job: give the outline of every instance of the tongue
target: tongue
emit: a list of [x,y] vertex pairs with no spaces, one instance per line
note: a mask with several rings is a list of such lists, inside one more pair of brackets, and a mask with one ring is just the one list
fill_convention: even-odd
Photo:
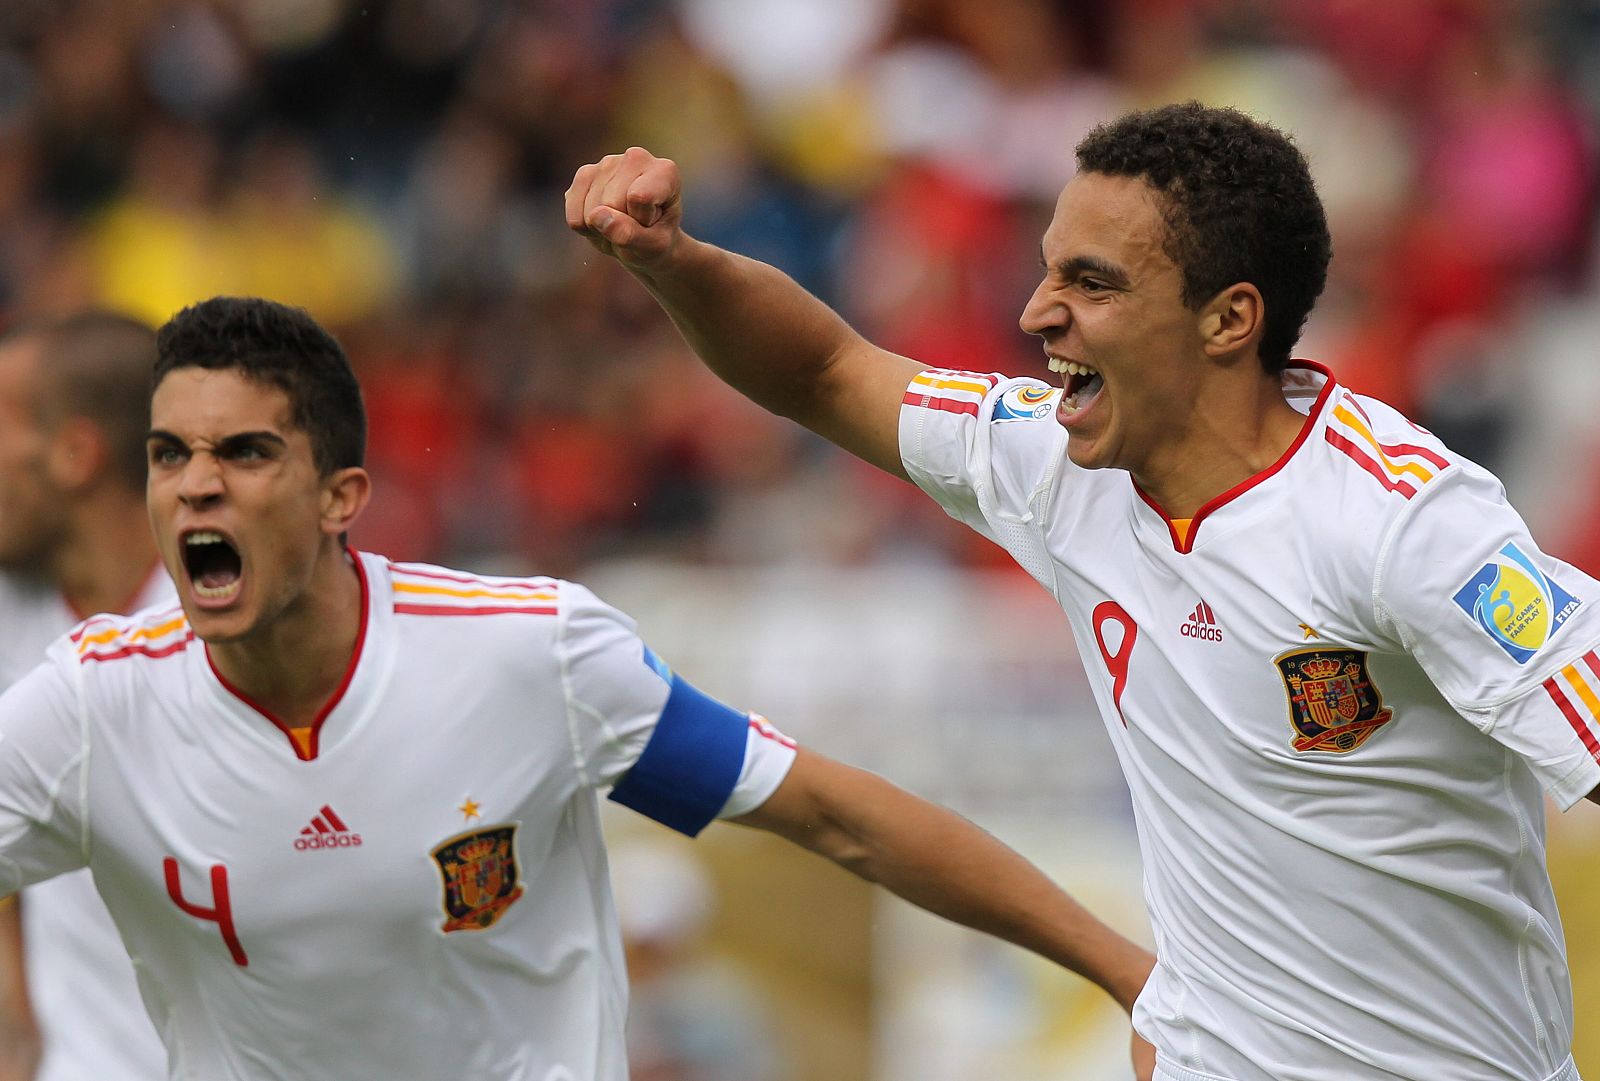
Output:
[[1078,391],[1076,397],[1080,406],[1097,396],[1103,387],[1103,379],[1099,373],[1094,373]]
[[231,568],[215,568],[204,571],[199,577],[199,584],[208,589],[216,589],[226,587],[238,579],[238,571]]

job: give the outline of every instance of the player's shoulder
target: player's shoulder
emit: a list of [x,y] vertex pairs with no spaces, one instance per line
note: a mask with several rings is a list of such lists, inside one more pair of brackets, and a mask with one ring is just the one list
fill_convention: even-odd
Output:
[[1342,493],[1393,513],[1399,513],[1420,496],[1444,485],[1445,478],[1459,475],[1472,466],[1439,439],[1384,401],[1331,384],[1324,409],[1320,448],[1324,468],[1339,478]]
[[523,670],[536,657],[558,658],[573,653],[606,648],[606,644],[636,639],[637,626],[630,616],[600,599],[583,584],[553,576],[480,574],[431,564],[385,561],[383,576],[392,592],[394,617],[409,636],[426,636],[442,663],[467,654],[479,659],[497,655],[513,668]]
[[908,387],[902,403],[915,408],[998,425],[1048,421],[1054,416],[1062,390],[1034,377],[1010,377],[997,372],[982,372],[931,367],[918,373]]
[[987,396],[1007,377],[995,372],[988,373],[948,368],[927,368],[913,377],[902,400],[903,404],[912,408],[961,417],[977,418]]
[[384,560],[382,583],[374,583],[374,588],[385,587],[390,591],[396,617],[438,621],[465,628],[496,616],[517,619],[551,620],[561,614],[563,605],[571,603],[578,588],[571,583],[555,577],[481,574],[425,563]]
[[180,605],[172,602],[157,605],[126,615],[103,613],[84,619],[65,636],[60,648],[79,664],[91,668],[102,668],[131,660],[161,661],[182,655],[196,639]]

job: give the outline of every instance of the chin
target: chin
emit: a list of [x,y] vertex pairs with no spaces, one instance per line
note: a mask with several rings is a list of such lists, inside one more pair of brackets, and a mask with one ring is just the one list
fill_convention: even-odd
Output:
[[243,612],[235,611],[217,612],[194,608],[186,602],[183,606],[191,628],[197,638],[209,644],[224,644],[238,640],[246,636],[250,628],[250,622]]

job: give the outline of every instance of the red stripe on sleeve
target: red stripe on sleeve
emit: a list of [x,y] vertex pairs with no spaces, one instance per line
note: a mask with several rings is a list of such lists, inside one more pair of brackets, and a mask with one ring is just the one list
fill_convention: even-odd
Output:
[[[1387,444],[1379,442],[1379,447],[1387,454],[1421,456],[1440,469],[1448,468],[1450,462],[1429,448],[1411,444]],[[1362,417],[1370,431],[1373,427],[1371,419],[1353,395],[1346,395],[1344,400]],[[1428,434],[1426,430],[1412,423],[1413,428]]]
[[163,658],[184,650],[195,637],[191,629],[184,637],[165,646],[155,648],[141,645],[129,645],[108,653],[98,653],[90,652],[80,656],[80,663],[113,661],[132,656],[141,656],[157,659]]
[[1327,442],[1344,453],[1381,483],[1386,490],[1398,492],[1408,500],[1416,494],[1416,490],[1409,482],[1392,480],[1380,465],[1354,443],[1336,432],[1331,427],[1324,430]]
[[494,581],[480,577],[420,569],[408,564],[391,563],[390,565],[397,574],[468,584],[479,585],[489,588],[525,588],[531,590],[545,590],[557,588],[559,583],[553,579],[528,579],[504,578]]
[[510,606],[454,607],[411,604],[396,604],[393,609],[396,614],[432,616],[482,616],[502,614],[557,615],[559,611],[555,606]]
[[1597,677],[1600,678],[1600,660],[1595,651],[1591,651],[1582,658],[1584,662]]
[[1593,758],[1600,763],[1600,743],[1571,702],[1561,690],[1555,676],[1543,684],[1548,693],[1574,729]]
[[914,392],[908,392],[902,400],[904,404],[935,410],[976,416],[978,412],[978,403],[970,401],[935,397]]

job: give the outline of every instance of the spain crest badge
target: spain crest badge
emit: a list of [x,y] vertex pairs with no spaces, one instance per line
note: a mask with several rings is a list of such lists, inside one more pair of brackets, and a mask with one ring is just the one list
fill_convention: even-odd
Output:
[[1292,651],[1274,659],[1288,694],[1291,723],[1296,733],[1291,745],[1298,752],[1314,751],[1344,753],[1357,749],[1393,717],[1393,711],[1384,707],[1382,697],[1367,672],[1368,653],[1346,649],[1309,649]]
[[443,889],[442,904],[447,917],[442,929],[446,933],[465,930],[483,930],[493,925],[524,893],[516,858],[515,837],[517,825],[513,823],[483,828],[448,839],[433,849],[431,854],[441,874]]

